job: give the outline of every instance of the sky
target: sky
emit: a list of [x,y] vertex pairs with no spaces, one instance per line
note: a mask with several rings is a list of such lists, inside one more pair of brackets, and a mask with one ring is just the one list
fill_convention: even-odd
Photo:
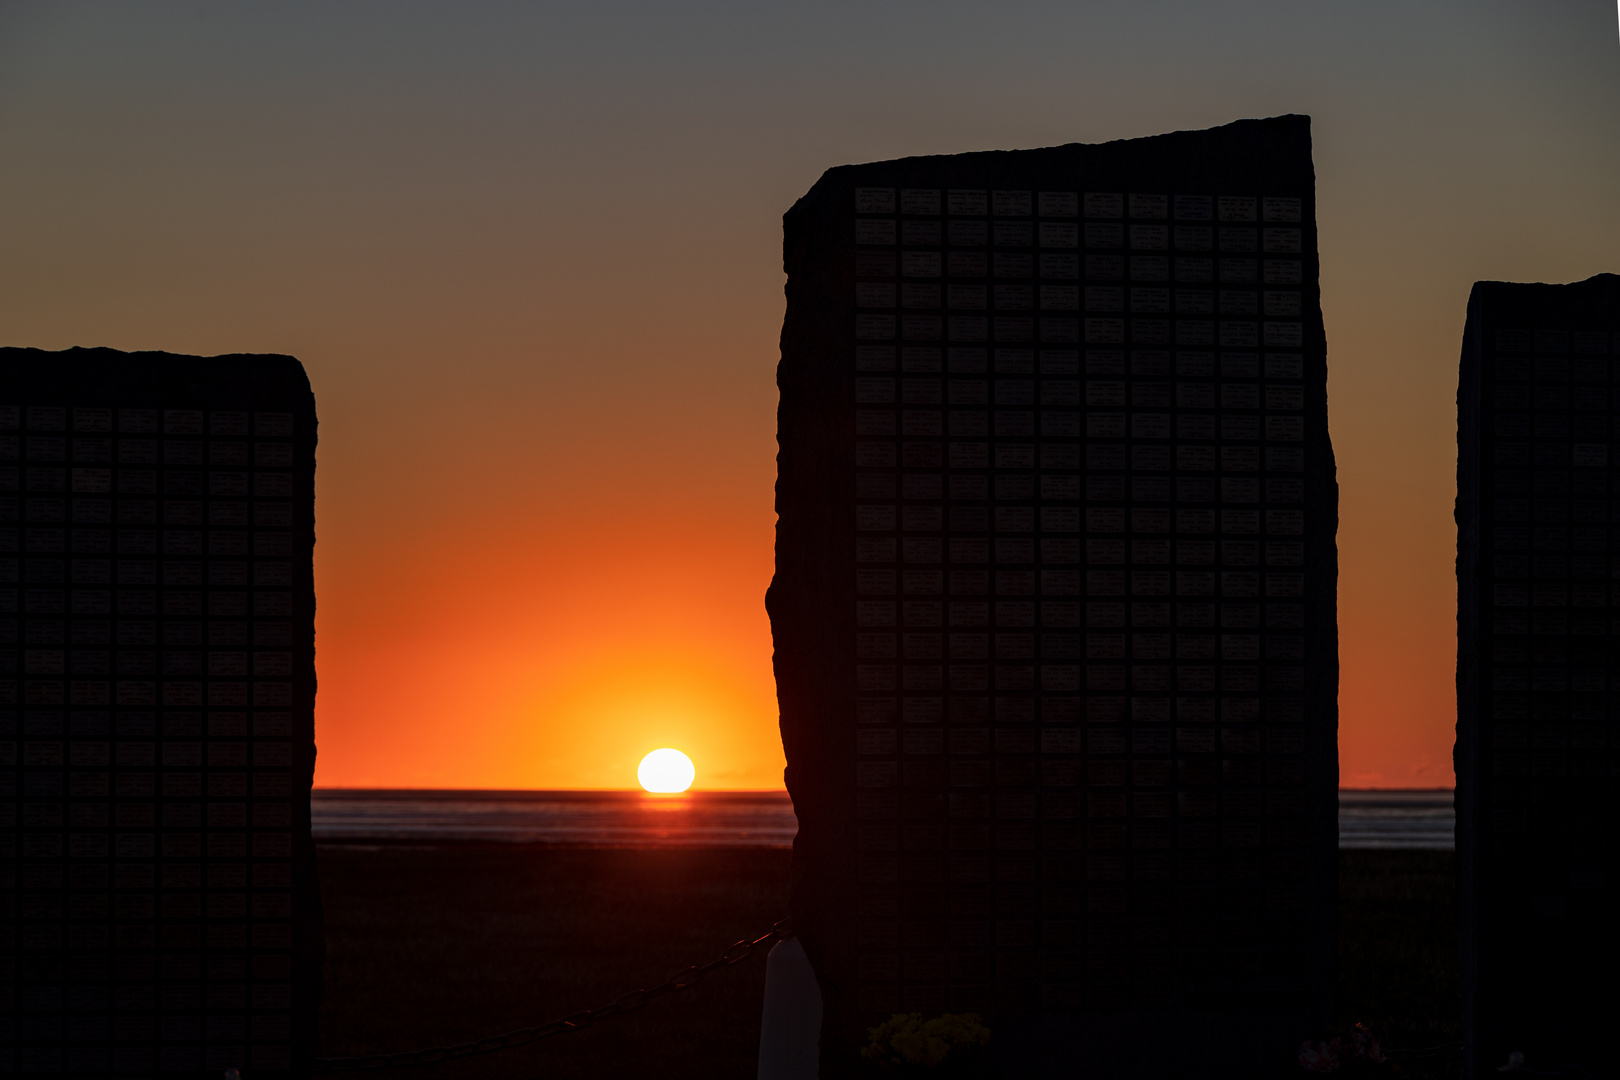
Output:
[[779,218],[827,167],[892,157],[1123,139],[1296,111],[1313,116],[1331,427],[1340,476],[1341,784],[1359,787],[1448,786],[1455,705],[1455,373],[1469,287],[1477,279],[1567,282],[1620,268],[1620,40],[1608,0],[1024,3],[408,2],[0,3],[0,344],[295,354],[310,373],[320,413],[316,545],[319,786],[630,788],[643,753],[675,745],[697,762],[699,788],[780,788],[782,762],[763,595],[772,574],[775,366],[783,305]]

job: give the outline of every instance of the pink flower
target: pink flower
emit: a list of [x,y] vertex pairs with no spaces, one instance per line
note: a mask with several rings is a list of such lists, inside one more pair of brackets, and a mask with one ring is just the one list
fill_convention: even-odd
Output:
[[1382,1051],[1378,1040],[1364,1024],[1358,1023],[1356,1027],[1355,1038],[1358,1053],[1372,1062],[1382,1064],[1388,1061],[1387,1057]]
[[1313,1043],[1308,1040],[1301,1044],[1299,1055],[1299,1061],[1302,1068],[1308,1071],[1327,1073],[1337,1071],[1340,1066],[1339,1054],[1341,1047],[1340,1040],[1335,1038],[1327,1042]]
[[1299,1060],[1301,1068],[1307,1071],[1327,1073],[1339,1071],[1341,1067],[1352,1064],[1359,1059],[1384,1067],[1391,1073],[1399,1071],[1385,1054],[1376,1036],[1363,1024],[1358,1023],[1349,1035],[1333,1037],[1323,1042],[1306,1041],[1300,1045]]

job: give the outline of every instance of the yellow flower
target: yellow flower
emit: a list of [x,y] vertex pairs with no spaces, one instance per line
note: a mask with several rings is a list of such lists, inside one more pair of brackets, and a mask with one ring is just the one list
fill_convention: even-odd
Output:
[[925,1021],[920,1013],[896,1014],[879,1026],[871,1029],[868,1045],[862,1051],[863,1057],[894,1067],[914,1066],[927,1067],[937,1066],[955,1053],[960,1056],[990,1042],[990,1032],[978,1014],[945,1014]]

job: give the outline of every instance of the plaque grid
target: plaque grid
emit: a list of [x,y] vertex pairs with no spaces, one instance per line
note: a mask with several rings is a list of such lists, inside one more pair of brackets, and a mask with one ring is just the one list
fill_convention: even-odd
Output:
[[785,217],[786,312],[781,343],[776,572],[768,597],[788,780],[798,818],[792,916],[823,993],[823,1070],[860,1072],[871,1027],[897,1013],[981,1013],[994,1032],[997,1073],[1035,1076],[1071,1068],[1077,1046],[1098,1074],[1258,1076],[1331,1016],[1336,848],[1336,476],[1326,423],[1326,346],[1320,311],[1308,118],[1290,116],[1111,144],[903,159],[831,169]]
[[[101,350],[48,355],[9,349],[7,400],[0,400],[0,813],[7,817],[0,869],[12,909],[1,990],[17,1020],[0,1050],[18,1075],[217,1074],[230,1067],[273,1076],[297,1067],[308,974],[296,952],[308,949],[309,696],[312,692],[309,570],[313,419],[301,370],[294,386],[226,386],[220,408],[199,401],[188,358],[107,358]],[[110,369],[136,370],[150,381],[141,394],[94,385]],[[41,365],[82,363],[85,383],[31,379]],[[190,407],[105,404],[161,397]],[[217,392],[232,374],[228,357],[212,377]]]
[[861,1009],[867,1012],[1165,1006],[1194,983],[1244,975],[1274,993],[1299,992],[1305,927],[1295,918],[1302,890],[1304,585],[1301,197],[857,188],[855,305],[857,814],[861,868]]
[[1617,420],[1612,388],[1620,299],[1615,278],[1607,275],[1568,287],[1479,283],[1471,300],[1459,400],[1459,850],[1464,906],[1462,944],[1468,1048],[1474,1065],[1482,1069],[1516,1048],[1539,1060],[1594,1061],[1615,996],[1587,985],[1580,972],[1611,963],[1620,946],[1613,928],[1617,858],[1612,837],[1614,780],[1620,773],[1614,733],[1616,620],[1611,583],[1620,573],[1613,531],[1620,509],[1611,456]]

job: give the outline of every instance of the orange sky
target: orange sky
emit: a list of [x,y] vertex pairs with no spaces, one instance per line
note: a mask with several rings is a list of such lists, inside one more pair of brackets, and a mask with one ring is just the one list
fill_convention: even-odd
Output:
[[763,595],[771,572],[776,337],[781,322],[780,215],[829,165],[897,156],[1138,136],[1292,111],[1314,115],[1332,429],[1341,477],[1342,782],[1352,786],[1448,785],[1454,702],[1454,378],[1468,286],[1477,278],[1568,281],[1617,268],[1620,63],[1612,6],[1491,3],[1141,3],[1124,4],[663,5],[345,4],[6,4],[0,14],[0,341],[13,346],[291,352],[309,368],[322,418],[317,515],[319,785],[627,787],[644,752],[669,744],[692,754],[701,788],[777,788],[782,776]]

